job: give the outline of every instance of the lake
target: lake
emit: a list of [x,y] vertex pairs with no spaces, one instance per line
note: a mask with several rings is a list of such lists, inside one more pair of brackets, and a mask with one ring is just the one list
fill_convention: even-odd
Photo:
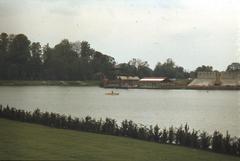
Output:
[[137,123],[147,125],[153,125],[158,124],[161,128],[173,126],[177,127],[183,124],[188,123],[191,129],[204,130],[211,133],[215,130],[220,130],[223,134],[228,130],[231,135],[240,136],[240,91],[221,91],[191,90],[159,90],[131,89],[127,90],[123,89],[118,89],[113,91],[121,93],[117,96],[113,96],[105,95],[106,91],[110,93],[111,89],[105,89],[97,87],[77,87],[45,86],[0,86],[0,104],[5,105],[13,106],[20,109],[30,110],[32,111],[37,108],[41,109],[43,111],[55,112],[80,117],[91,116],[95,118],[103,118],[108,117],[116,119],[119,123],[125,119],[130,119]]

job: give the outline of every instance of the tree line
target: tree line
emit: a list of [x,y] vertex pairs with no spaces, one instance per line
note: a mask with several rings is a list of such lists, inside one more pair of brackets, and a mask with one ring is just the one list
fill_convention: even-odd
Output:
[[221,153],[233,155],[240,156],[240,138],[236,137],[231,137],[227,132],[225,136],[218,131],[215,131],[212,136],[206,132],[202,132],[194,130],[189,130],[189,126],[186,124],[177,128],[172,127],[168,128],[161,129],[158,125],[148,127],[143,125],[139,125],[130,120],[123,120],[119,126],[115,119],[107,118],[104,120],[101,119],[97,120],[88,116],[82,119],[75,117],[63,115],[56,113],[42,112],[38,109],[32,112],[27,111],[14,108],[8,106],[4,107],[0,104],[0,117],[19,121],[40,124],[56,128],[67,129],[89,132],[111,135],[127,137],[143,140],[150,141],[163,144],[171,144],[184,146],[193,148],[206,150]]
[[48,44],[43,46],[38,42],[31,42],[24,34],[12,35],[8,35],[5,33],[0,34],[0,79],[9,80],[95,80],[100,78],[104,73],[107,77],[111,77],[115,64],[115,60],[111,56],[105,55],[91,48],[89,43],[85,41],[79,42],[69,42],[66,38],[52,48]]
[[[22,34],[12,35],[14,34],[0,33],[0,80],[98,80],[104,77],[110,79],[114,79],[118,75],[136,76],[143,77],[156,76],[154,77],[162,76],[181,79],[192,77],[195,77],[198,71],[213,71],[213,67],[204,65],[191,72],[187,72],[183,67],[176,65],[174,61],[169,58],[163,63],[158,62],[153,71],[149,66],[148,62],[143,60],[134,58],[126,63],[116,64],[115,59],[108,55],[102,53],[93,49],[87,41],[70,42],[69,40],[65,39],[51,48],[48,44],[43,46],[38,42],[31,42],[26,35]],[[233,63],[227,67],[227,71],[240,71],[240,63]]]

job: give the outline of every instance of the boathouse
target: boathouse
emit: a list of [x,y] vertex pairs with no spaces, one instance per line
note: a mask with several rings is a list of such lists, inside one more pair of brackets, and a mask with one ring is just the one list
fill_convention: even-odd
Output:
[[105,79],[102,81],[103,87],[108,88],[134,88],[138,87],[138,83],[140,79],[139,77],[135,76],[117,76],[116,79],[112,80]]
[[117,76],[117,79],[119,83],[119,87],[122,88],[134,88],[138,86],[138,81],[139,83],[140,78],[136,76]]
[[139,83],[139,87],[142,88],[160,88],[166,86],[168,86],[172,84],[172,82],[169,78],[165,77],[147,77],[140,79]]

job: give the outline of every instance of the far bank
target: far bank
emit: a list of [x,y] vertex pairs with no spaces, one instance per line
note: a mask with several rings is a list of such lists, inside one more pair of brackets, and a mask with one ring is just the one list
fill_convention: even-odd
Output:
[[95,80],[79,81],[71,81],[53,80],[0,80],[0,86],[98,86],[100,85],[100,81]]

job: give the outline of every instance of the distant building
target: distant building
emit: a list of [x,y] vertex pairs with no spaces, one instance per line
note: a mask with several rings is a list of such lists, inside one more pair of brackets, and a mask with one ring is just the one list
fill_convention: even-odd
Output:
[[141,79],[140,78],[139,84],[138,84],[140,88],[159,88],[165,86],[171,85],[172,83],[172,81],[166,77],[146,77]]
[[139,83],[140,78],[136,76],[117,76],[117,78],[119,81],[119,86],[122,88],[134,88],[138,86],[138,81]]
[[[197,78],[192,81],[188,86],[191,87],[205,87],[214,86],[217,79],[217,72],[198,72],[197,74]],[[218,80],[219,82],[219,79]]]
[[240,86],[240,72],[198,72],[197,74],[197,78],[192,81],[188,86],[193,87],[203,87],[220,86],[230,86],[235,87]]
[[234,72],[221,72],[220,75],[221,86],[240,86],[240,72],[238,71]]
[[105,79],[103,85],[104,87],[109,88],[134,88],[138,87],[138,83],[140,79],[139,77],[135,76],[117,76],[115,80],[109,80]]

